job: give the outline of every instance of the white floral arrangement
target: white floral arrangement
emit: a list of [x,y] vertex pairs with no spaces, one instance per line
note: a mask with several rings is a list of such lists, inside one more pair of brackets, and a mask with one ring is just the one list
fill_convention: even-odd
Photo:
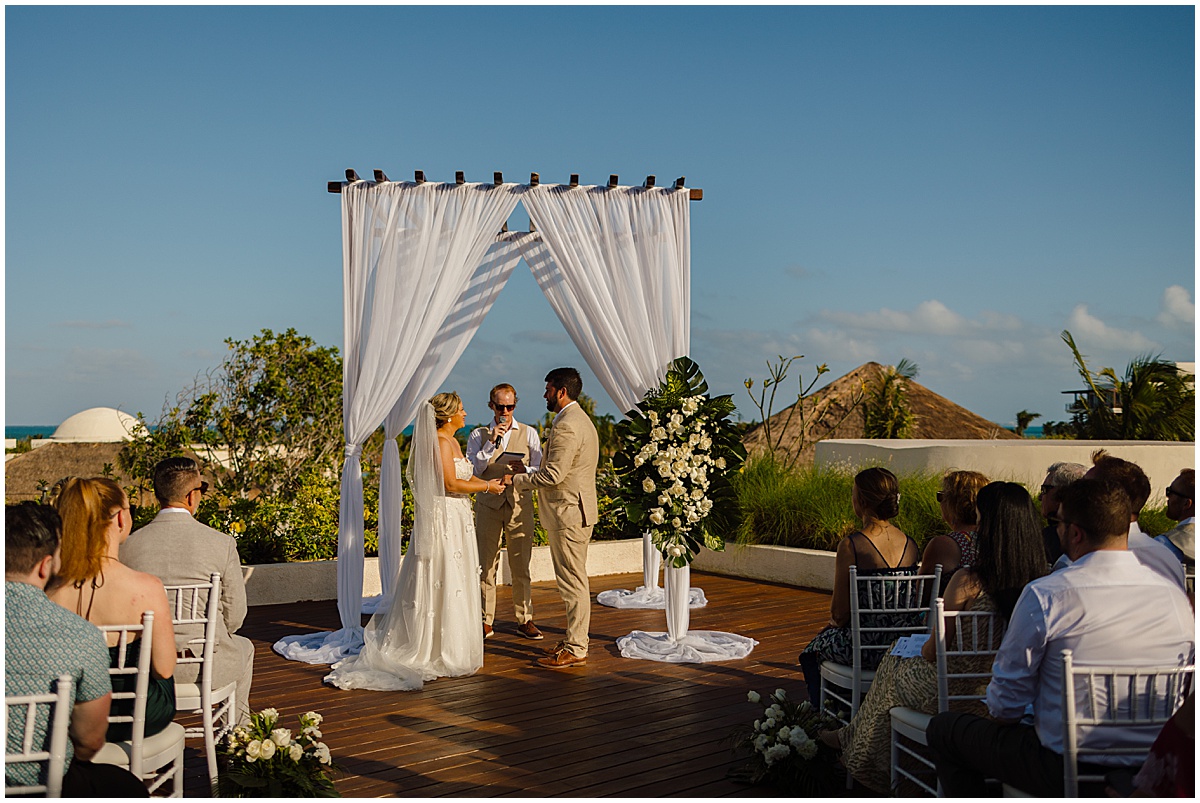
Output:
[[788,698],[784,689],[780,688],[765,698],[753,689],[747,693],[748,702],[762,706],[762,713],[749,728],[740,727],[734,736],[734,750],[749,755],[748,763],[729,772],[731,776],[750,783],[773,785],[790,794],[808,796],[826,795],[833,791],[838,779],[836,756],[831,749],[817,739],[817,731],[837,724],[827,715],[818,711],[806,700],[798,704]]
[[738,470],[745,461],[746,451],[728,417],[735,409],[731,396],[708,397],[706,383],[696,363],[685,357],[673,361],[659,387],[648,392],[644,400],[617,426],[622,447],[612,461],[621,486],[617,496],[624,505],[629,522],[650,533],[654,543],[670,566],[687,566],[703,546],[719,551],[725,549],[722,534],[736,515],[737,499],[727,475]]
[[323,716],[316,712],[309,712],[299,716],[299,730],[295,733],[280,726],[277,709],[267,708],[251,714],[249,726],[235,726],[218,747],[219,768],[216,795],[224,797],[339,797],[330,774],[335,769],[329,748],[321,739]]

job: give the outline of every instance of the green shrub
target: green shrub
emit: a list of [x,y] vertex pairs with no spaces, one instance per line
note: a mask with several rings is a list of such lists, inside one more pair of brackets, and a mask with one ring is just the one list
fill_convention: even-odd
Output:
[[[734,481],[739,497],[742,519],[736,531],[736,542],[746,544],[764,544],[830,550],[835,549],[839,540],[857,529],[858,523],[850,503],[854,473],[827,467],[806,467],[789,470],[768,456],[750,460]],[[894,523],[921,545],[930,537],[947,532],[935,494],[940,489],[941,475],[936,473],[905,474],[899,477],[901,497],[900,512]]]

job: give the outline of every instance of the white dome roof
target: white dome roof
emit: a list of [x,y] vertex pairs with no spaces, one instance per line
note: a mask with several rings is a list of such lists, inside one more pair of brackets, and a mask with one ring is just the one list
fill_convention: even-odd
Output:
[[74,414],[61,423],[49,440],[61,442],[76,442],[89,443],[118,442],[130,440],[131,435],[139,424],[135,417],[115,409],[104,407],[96,407]]

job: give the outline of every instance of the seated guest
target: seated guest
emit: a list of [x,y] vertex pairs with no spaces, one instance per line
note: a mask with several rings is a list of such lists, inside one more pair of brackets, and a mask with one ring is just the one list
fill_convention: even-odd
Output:
[[[1125,491],[1130,501],[1131,513],[1128,537],[1128,549],[1133,552],[1138,561],[1173,581],[1182,590],[1186,590],[1185,575],[1182,565],[1169,549],[1142,532],[1138,524],[1138,518],[1150,495],[1150,483],[1142,469],[1133,463],[1110,455],[1102,449],[1093,453],[1093,466],[1085,474],[1086,478],[1099,479],[1114,483]],[[1070,559],[1065,555],[1055,564],[1055,570],[1069,564]]]
[[1057,493],[1059,489],[1084,476],[1087,469],[1081,463],[1057,462],[1050,465],[1042,482],[1039,497],[1041,512],[1047,523],[1042,532],[1048,567],[1058,561],[1062,554],[1057,532],[1056,516],[1058,505]]
[[[1006,621],[1025,585],[1047,573],[1038,514],[1028,492],[1018,483],[992,482],[979,491],[977,499],[979,524],[975,545],[979,553],[971,566],[956,572],[945,594],[946,611],[997,611]],[[884,795],[889,794],[891,762],[890,748],[891,730],[890,708],[901,705],[932,715],[938,710],[937,678],[935,644],[929,639],[920,656],[902,658],[889,654],[880,663],[874,680],[856,716],[846,728],[821,733],[822,741],[843,752],[843,763],[850,774],[862,784]],[[954,672],[989,673],[991,668],[991,657],[963,659],[949,668]],[[949,689],[952,694],[982,693],[986,681],[958,681],[965,686]],[[947,643],[954,643],[955,619],[947,620]],[[964,643],[973,643],[971,634],[964,633]]]
[[[5,694],[11,696],[53,693],[57,677],[67,675],[73,679],[62,793],[64,797],[149,796],[140,780],[121,767],[89,761],[104,745],[111,700],[108,651],[97,627],[51,602],[43,591],[59,567],[61,522],[53,507],[25,502],[6,507],[5,530]],[[45,772],[31,764],[6,765],[6,786],[46,784]],[[39,707],[34,732],[33,749],[49,751],[49,707]],[[8,719],[7,752],[18,752],[22,744],[24,720],[20,716]]]
[[[163,731],[175,715],[174,671],[176,654],[171,612],[161,580],[130,568],[118,561],[119,546],[131,533],[132,519],[129,501],[121,487],[108,478],[70,478],[54,502],[63,523],[62,564],[58,578],[48,593],[52,601],[97,625],[122,625],[139,624],[145,611],[154,611],[153,644],[144,646],[140,637],[128,644],[126,665],[136,665],[141,649],[151,648],[151,674],[145,716],[145,736]],[[108,728],[107,741],[127,741],[131,735],[130,723],[114,723]],[[135,689],[136,675],[113,677],[114,692],[127,692]],[[108,635],[111,664],[115,666],[120,654],[116,633]],[[119,714],[132,715],[133,700],[120,700],[114,707]]]
[[934,536],[927,541],[924,548],[920,570],[920,574],[933,574],[936,565],[942,565],[941,586],[936,594],[943,596],[951,578],[958,569],[972,566],[975,558],[976,506],[976,495],[988,482],[987,477],[980,473],[971,471],[952,471],[943,476],[941,489],[936,496],[940,506],[943,520],[951,529],[950,534]]
[[1167,547],[1184,566],[1195,567],[1194,536],[1194,470],[1186,467],[1166,490],[1166,515],[1178,523],[1176,527],[1159,536],[1155,540]]
[[[1127,547],[1131,504],[1125,491],[1117,484],[1085,478],[1061,489],[1058,526],[1063,549],[1073,564],[1031,582],[1018,599],[993,667],[993,676],[986,693],[990,720],[968,713],[948,712],[935,715],[926,731],[942,787],[947,797],[985,796],[985,780],[991,777],[1038,798],[1063,796],[1063,683],[1061,651],[1070,648],[1078,665],[1183,666],[1194,661],[1195,623],[1188,601],[1171,581],[1141,563]],[[1096,747],[1096,735],[1105,743],[1147,749],[1157,734],[1153,727],[1134,726],[1081,736],[1080,747]],[[1093,757],[1102,771],[1130,764],[1126,756]],[[1029,706],[1033,712],[1033,725],[1021,722]],[[1089,774],[1095,765],[1082,765]]]
[[[799,657],[810,699],[814,705],[818,705],[820,686],[820,664],[826,660],[846,665],[852,664],[852,636],[850,626],[850,566],[855,565],[860,576],[911,576],[917,573],[919,551],[916,543],[890,521],[899,513],[899,482],[893,473],[883,468],[871,468],[856,474],[852,491],[852,504],[855,515],[862,521],[861,529],[842,539],[837,548],[830,623],[812,640]],[[883,655],[882,650],[870,650],[863,653],[864,669],[874,669]],[[888,644],[894,638],[885,634],[863,633],[862,644]]]
[[[161,509],[153,521],[133,533],[120,549],[120,560],[132,568],[154,575],[170,586],[209,581],[212,572],[221,573],[220,616],[216,625],[212,688],[220,688],[236,680],[236,720],[246,724],[249,717],[249,697],[253,672],[254,647],[249,639],[235,634],[247,614],[246,592],[236,541],[231,537],[193,519],[207,485],[202,479],[197,465],[191,458],[176,457],[160,461],[155,467],[153,477],[155,495]],[[179,664],[174,680],[184,683],[194,683],[198,675],[198,663]],[[194,630],[182,630],[175,635],[180,649],[188,639],[203,636],[202,628],[196,625]]]

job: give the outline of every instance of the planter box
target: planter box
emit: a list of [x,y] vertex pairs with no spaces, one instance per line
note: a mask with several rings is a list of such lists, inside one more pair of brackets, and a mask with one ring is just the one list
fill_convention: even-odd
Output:
[[761,545],[742,545],[727,543],[725,552],[701,551],[691,565],[699,571],[832,592],[836,553],[828,551]]
[[[337,561],[330,560],[244,566],[248,604],[252,606],[337,599]],[[588,552],[588,572],[590,577],[642,571],[642,541],[638,540],[600,541],[591,543]],[[536,582],[554,580],[554,574],[548,545],[533,548],[530,564],[531,579]],[[364,566],[364,596],[374,596],[381,593],[378,557],[367,557]],[[507,550],[501,550],[498,583],[511,584]]]

